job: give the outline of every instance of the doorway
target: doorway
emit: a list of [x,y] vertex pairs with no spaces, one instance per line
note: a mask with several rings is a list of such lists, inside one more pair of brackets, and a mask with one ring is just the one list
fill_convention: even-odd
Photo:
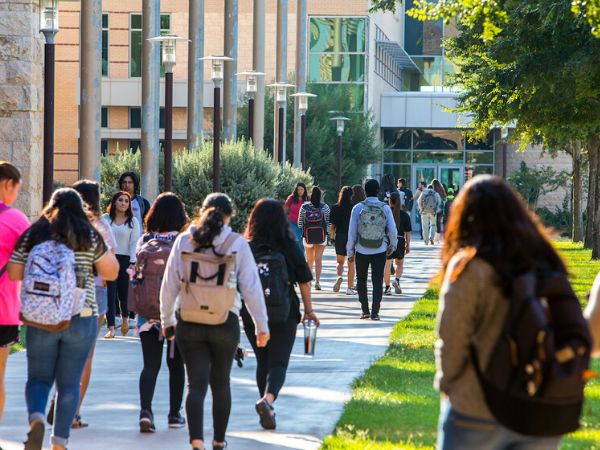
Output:
[[424,181],[427,185],[431,183],[434,178],[437,178],[441,183],[447,187],[453,187],[456,189],[460,189],[464,182],[464,165],[448,164],[421,164],[419,165],[413,165],[412,187],[413,191],[416,190],[420,182]]

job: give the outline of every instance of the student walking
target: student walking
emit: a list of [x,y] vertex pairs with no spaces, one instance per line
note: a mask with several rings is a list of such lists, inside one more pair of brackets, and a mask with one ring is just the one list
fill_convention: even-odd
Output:
[[140,185],[138,176],[133,172],[124,172],[119,178],[118,182],[120,190],[126,192],[130,195],[132,206],[133,215],[137,220],[140,225],[144,223],[144,220],[150,208],[150,202],[139,194]]
[[395,279],[392,284],[396,294],[402,294],[402,290],[400,285],[400,281],[404,268],[404,257],[410,253],[410,232],[412,231],[411,220],[407,212],[403,210],[401,203],[400,196],[396,193],[392,193],[390,197],[389,203],[393,216],[397,231],[397,243],[396,250],[392,254],[387,256],[384,275],[384,280],[385,284],[384,295],[391,295],[390,281],[392,274],[391,270],[393,260],[396,264],[395,274]]
[[408,213],[411,214],[413,208],[414,202],[413,192],[408,188],[406,178],[400,178],[397,183],[398,191],[404,195],[404,201],[402,204],[402,209]]
[[[152,432],[156,430],[152,405],[156,383],[161,366],[161,362],[165,340],[162,334],[160,324],[160,286],[168,258],[176,238],[189,221],[182,202],[175,194],[169,192],[158,195],[146,216],[145,232],[140,238],[137,244],[133,294],[128,304],[137,315],[136,331],[140,338],[143,358],[143,368],[139,377],[140,411],[139,420],[140,432]],[[166,360],[169,372],[169,401],[168,428],[181,428],[185,426],[185,419],[180,415],[185,381],[184,364],[176,340],[167,340]]]
[[167,263],[161,288],[160,300],[161,320],[164,335],[171,340],[174,334],[185,364],[189,383],[186,410],[191,445],[193,449],[204,450],[203,411],[206,392],[210,383],[213,400],[213,450],[226,447],[225,436],[231,407],[230,374],[234,353],[239,342],[240,334],[238,315],[241,308],[240,292],[257,326],[256,347],[265,347],[269,339],[268,319],[263,292],[255,261],[248,243],[240,235],[233,233],[229,225],[234,211],[231,201],[224,193],[212,193],[204,200],[199,217],[194,220],[189,228],[177,237]]
[[[335,248],[337,265],[336,269],[337,273],[337,278],[333,288],[333,292],[339,292],[343,279],[344,266],[346,262],[346,247],[348,239],[348,231],[353,204],[352,203],[352,188],[345,186],[340,191],[338,197],[338,203],[331,208],[330,225],[330,235]],[[353,285],[355,274],[355,265],[348,263],[348,279],[346,295],[357,295]]]
[[21,175],[18,169],[10,163],[5,161],[0,161],[0,423],[3,415],[5,400],[5,391],[4,380],[7,361],[11,346],[19,340],[19,325],[20,295],[19,297],[20,283],[10,280],[7,271],[8,262],[18,239],[29,227],[29,221],[23,213],[12,206],[19,194],[21,186]]
[[296,238],[300,251],[305,252],[302,244],[302,234],[298,224],[299,215],[302,205],[308,201],[308,196],[306,186],[303,182],[298,182],[295,187],[293,193],[285,200],[284,209],[289,221],[290,226]]
[[420,181],[418,187],[414,194],[413,201],[414,201],[413,205],[416,217],[415,218],[415,222],[418,226],[420,235],[423,236],[423,232],[422,221],[421,215],[419,207],[419,199],[426,187],[426,182]]
[[[258,347],[255,341],[255,325],[246,308],[242,308],[241,314],[245,332],[253,348],[257,360],[256,381],[261,398],[256,404],[256,410],[259,415],[261,426],[266,429],[276,429],[276,419],[273,405],[285,381],[286,373],[295,339],[297,326],[300,321],[312,320],[319,326],[319,320],[313,309],[311,300],[310,283],[312,276],[304,257],[297,247],[287,225],[286,217],[280,203],[272,199],[262,199],[257,202],[249,217],[245,235],[254,254],[265,295],[269,319],[270,339],[265,348]],[[304,314],[300,315],[300,303],[294,287],[298,284],[303,304]]]
[[320,280],[322,269],[322,260],[327,241],[330,216],[330,209],[328,205],[321,201],[322,197],[322,193],[319,187],[315,186],[311,189],[310,201],[302,205],[299,214],[298,224],[303,236],[308,265],[312,273],[314,263],[315,268],[315,290],[321,290]]
[[[365,319],[380,320],[379,313],[383,290],[383,280],[386,257],[395,251],[397,243],[397,231],[392,212],[389,206],[378,200],[379,183],[373,179],[366,181],[364,189],[367,196],[366,200],[356,205],[352,210],[347,247],[347,253],[349,261],[356,262],[357,288],[362,311],[360,318]],[[367,287],[367,280],[369,265],[371,269],[371,279],[373,287],[373,298],[371,310],[369,310]]]
[[[51,386],[56,382],[58,391],[54,415],[54,426],[51,441],[53,450],[62,450],[66,447],[72,423],[78,408],[81,376],[97,333],[98,307],[95,299],[94,270],[104,279],[116,279],[118,272],[118,262],[108,249],[101,236],[89,222],[80,195],[72,188],[63,188],[55,191],[40,218],[20,237],[7,269],[12,280],[24,280],[21,298],[21,312],[28,325],[26,331],[28,371],[25,393],[29,417],[30,429],[25,446],[25,450],[38,450],[42,448],[44,433],[44,416]],[[57,294],[49,296],[49,291]],[[60,307],[57,315],[57,303]]]
[[423,239],[426,245],[434,245],[434,239],[436,231],[436,216],[441,203],[441,198],[435,191],[432,185],[428,185],[423,191],[419,197],[418,203],[421,219]]
[[[518,425],[530,427],[542,417],[532,411],[531,394],[539,382],[550,383],[554,400],[565,391],[569,393],[579,384],[581,400],[583,396],[582,372],[587,366],[586,356],[589,348],[589,336],[578,302],[566,278],[566,267],[549,240],[548,233],[530,212],[525,204],[501,178],[484,175],[471,179],[455,200],[442,251],[443,269],[437,328],[435,387],[442,393],[437,448],[441,450],[468,449],[490,450],[515,448],[524,449],[557,449],[561,439],[555,427],[535,436],[522,434],[500,423],[492,412],[499,399],[507,400],[516,397],[513,391],[497,391],[494,398],[485,396],[480,380],[488,374],[488,363],[495,361],[493,374],[511,376],[511,357],[507,356],[499,366],[497,356],[514,354],[520,377],[530,372],[530,381],[518,380],[522,393],[519,397],[519,406],[504,411],[513,417],[523,416],[519,409],[532,413]],[[534,297],[540,292],[548,292],[543,311],[532,313],[526,303],[522,303],[517,314],[514,306],[530,288]],[[511,335],[506,330],[506,319],[514,315],[531,323],[522,326],[530,338],[527,343],[522,335],[515,334],[516,324],[511,325]],[[571,403],[552,417],[546,417],[547,424],[568,423],[574,407]],[[552,349],[552,358],[535,359],[528,371],[519,369],[529,361],[530,349]],[[536,334],[538,319],[551,317],[551,333]],[[546,361],[554,361],[566,350],[565,368],[546,367]],[[535,393],[537,405],[553,403],[542,388]],[[575,369],[582,364],[581,372],[568,375],[570,366]],[[522,283],[528,273],[534,285]],[[510,336],[510,350],[501,335]],[[561,380],[554,379],[554,371],[560,371]]]
[[435,179],[432,182],[433,188],[438,195],[440,200],[438,206],[436,213],[436,226],[435,243],[439,245],[443,232],[443,224],[444,206],[447,199],[446,191],[444,187],[439,180]]
[[107,324],[108,331],[103,338],[108,339],[115,338],[115,314],[120,310],[121,320],[121,332],[124,337],[129,331],[128,319],[133,318],[133,314],[128,314],[128,302],[129,276],[126,270],[135,264],[136,258],[136,247],[140,234],[140,225],[137,218],[133,214],[131,198],[127,192],[121,191],[112,196],[108,209],[108,213],[103,215],[103,219],[109,223],[116,242],[115,253],[120,266],[119,275],[117,281],[108,283],[108,301]]

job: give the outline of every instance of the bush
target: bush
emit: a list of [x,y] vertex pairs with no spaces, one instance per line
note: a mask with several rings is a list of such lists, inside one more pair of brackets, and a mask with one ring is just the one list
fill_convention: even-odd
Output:
[[[310,186],[314,182],[310,173],[288,166],[284,168],[274,164],[271,158],[263,151],[255,152],[253,148],[244,141],[224,143],[221,148],[221,189],[232,198],[236,206],[237,214],[232,221],[232,227],[237,231],[243,230],[248,215],[257,200],[264,197],[270,197],[283,200],[291,193],[294,185],[300,181]],[[212,190],[212,142],[206,142],[199,151],[187,152],[175,152],[173,156],[173,191],[179,195],[185,203],[188,214],[192,217],[203,200]],[[140,175],[140,152],[133,154],[127,151],[111,155],[102,158],[102,203],[105,207],[118,187],[118,179],[121,173],[131,170]],[[163,159],[161,154],[159,174],[159,186],[163,186]]]
[[569,206],[569,200],[567,196],[563,201],[562,208],[556,207],[554,211],[552,211],[548,208],[545,207],[536,209],[536,212],[543,224],[547,227],[552,229],[564,237],[570,237],[572,228],[572,215]]

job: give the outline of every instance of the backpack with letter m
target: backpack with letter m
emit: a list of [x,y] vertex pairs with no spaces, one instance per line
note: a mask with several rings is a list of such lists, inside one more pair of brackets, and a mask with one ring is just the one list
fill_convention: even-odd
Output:
[[322,208],[318,208],[311,204],[306,209],[305,213],[304,232],[304,236],[308,244],[321,244],[325,242],[326,238],[326,226],[324,214]]
[[182,320],[195,323],[211,325],[217,325],[226,323],[230,309],[234,307],[238,295],[236,271],[236,253],[228,254],[236,239],[241,238],[239,234],[232,232],[219,247],[200,248],[193,252],[181,252],[183,272],[181,282],[180,301],[180,315]]
[[509,307],[500,336],[485,367],[480,366],[475,348],[470,346],[473,363],[489,409],[499,423],[520,434],[534,436],[557,436],[574,431],[578,428],[583,403],[586,378],[590,375],[588,369],[591,347],[591,337],[578,299],[564,273],[547,273],[542,275],[529,272],[514,279]]
[[252,250],[257,266],[259,276],[263,290],[267,309],[268,317],[270,323],[283,323],[289,318],[291,303],[289,277],[285,255],[279,251],[267,246],[262,245]]
[[387,219],[385,211],[385,204],[382,202],[373,203],[362,201],[363,207],[359,214],[358,225],[358,243],[366,248],[375,249],[379,248],[383,243],[386,236],[386,229]]

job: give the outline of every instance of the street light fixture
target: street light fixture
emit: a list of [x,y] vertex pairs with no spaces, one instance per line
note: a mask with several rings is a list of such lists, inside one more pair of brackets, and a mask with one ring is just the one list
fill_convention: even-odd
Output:
[[164,157],[164,191],[168,192],[172,190],[172,121],[173,99],[173,69],[176,64],[176,45],[177,41],[187,41],[187,39],[172,34],[168,34],[147,39],[151,42],[158,42],[162,43],[162,57],[165,68],[165,112]]
[[297,99],[298,105],[298,109],[300,113],[301,124],[300,139],[300,151],[301,167],[304,171],[306,167],[305,146],[306,117],[306,113],[308,108],[308,98],[313,97],[317,97],[317,95],[309,93],[303,92],[293,94],[289,96]]
[[214,85],[213,124],[213,192],[220,192],[220,146],[221,124],[220,110],[221,108],[221,87],[224,76],[224,63],[228,61],[233,61],[232,58],[225,56],[210,56],[199,59],[212,62],[212,78]]
[[342,116],[337,116],[329,119],[336,122],[337,142],[338,146],[337,159],[337,187],[338,193],[341,188],[342,166],[342,136],[344,132],[345,122],[350,120],[349,118]]
[[278,105],[278,140],[277,151],[274,150],[274,156],[276,156],[276,161],[285,166],[285,158],[283,150],[285,139],[284,133],[285,127],[285,106],[287,99],[287,89],[296,87],[295,85],[279,82],[268,85],[268,87],[275,88],[275,99]]
[[246,76],[246,92],[248,95],[248,105],[249,109],[248,118],[248,137],[250,141],[254,141],[254,117],[255,99],[258,88],[258,77],[262,77],[266,74],[264,72],[250,71],[240,72],[235,75],[242,76]]

